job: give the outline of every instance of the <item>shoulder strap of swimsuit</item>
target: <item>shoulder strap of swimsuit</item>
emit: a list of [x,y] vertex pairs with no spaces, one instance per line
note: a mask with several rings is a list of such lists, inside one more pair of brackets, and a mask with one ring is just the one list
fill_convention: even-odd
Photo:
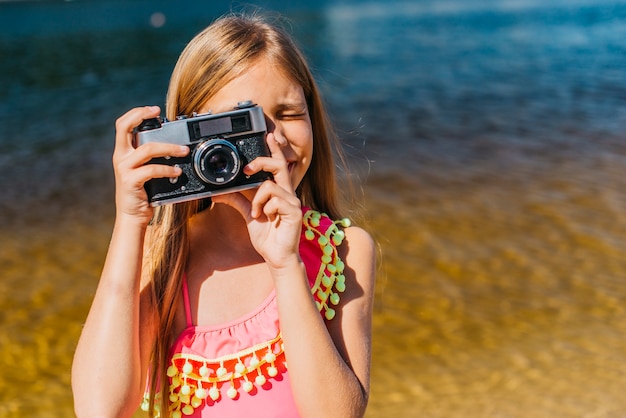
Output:
[[192,317],[191,312],[191,308],[190,304],[188,287],[186,275],[183,276],[182,284],[183,288],[182,290],[184,302],[186,321],[188,327],[194,326],[193,325]]

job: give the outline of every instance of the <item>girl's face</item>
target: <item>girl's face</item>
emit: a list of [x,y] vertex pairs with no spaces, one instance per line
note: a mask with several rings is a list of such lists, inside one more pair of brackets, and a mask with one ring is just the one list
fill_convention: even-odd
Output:
[[246,72],[228,83],[202,106],[201,113],[210,112],[217,113],[232,110],[239,102],[249,100],[262,107],[265,115],[268,133],[273,133],[283,152],[288,165],[292,185],[295,190],[302,180],[311,162],[313,150],[313,136],[311,122],[305,97],[302,87],[296,82],[287,77],[281,70],[266,59],[261,59]]

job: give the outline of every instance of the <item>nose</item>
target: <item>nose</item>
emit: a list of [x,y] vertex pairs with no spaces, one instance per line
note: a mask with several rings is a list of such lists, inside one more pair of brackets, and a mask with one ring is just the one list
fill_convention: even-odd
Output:
[[267,133],[272,133],[275,138],[277,143],[283,148],[287,146],[288,142],[283,133],[280,127],[280,123],[277,123],[271,118],[267,116],[265,118],[266,121]]

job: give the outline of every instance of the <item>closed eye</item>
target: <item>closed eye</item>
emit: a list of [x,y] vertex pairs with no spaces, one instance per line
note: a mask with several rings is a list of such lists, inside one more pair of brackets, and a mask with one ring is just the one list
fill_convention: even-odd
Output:
[[277,118],[281,120],[300,119],[306,116],[308,114],[306,113],[282,113],[277,115]]
[[286,104],[282,105],[277,109],[276,113],[276,117],[281,120],[298,119],[308,116],[308,110],[306,104]]

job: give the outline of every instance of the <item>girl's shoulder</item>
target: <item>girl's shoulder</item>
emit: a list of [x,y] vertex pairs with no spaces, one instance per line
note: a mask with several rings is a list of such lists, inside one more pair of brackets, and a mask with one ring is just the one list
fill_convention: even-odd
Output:
[[[350,220],[346,218],[334,220],[322,213],[309,209],[303,208],[303,232],[301,240],[301,250],[303,254],[309,250],[321,255],[321,263],[333,273],[337,270],[341,272],[340,276],[347,276],[349,281],[355,281],[357,286],[363,289],[373,289],[377,262],[377,247],[371,235],[363,228],[352,225]],[[309,265],[310,273],[318,271],[316,262],[313,266]]]

